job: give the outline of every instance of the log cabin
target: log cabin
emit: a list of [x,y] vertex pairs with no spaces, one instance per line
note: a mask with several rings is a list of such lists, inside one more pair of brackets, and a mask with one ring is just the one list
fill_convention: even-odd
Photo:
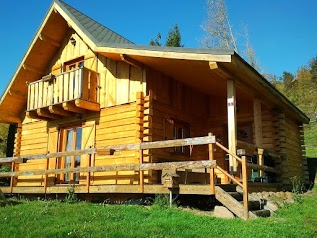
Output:
[[[10,164],[12,171],[0,175],[11,177],[10,186],[0,188],[4,193],[35,194],[51,194],[66,193],[70,184],[75,184],[75,193],[88,194],[136,194],[168,193],[169,188],[162,185],[168,170],[178,177],[178,192],[182,194],[198,194],[211,195],[221,193],[220,187],[213,187],[232,183],[247,184],[244,191],[278,191],[290,188],[292,178],[296,177],[305,183],[308,176],[303,135],[303,124],[308,123],[310,119],[293,104],[233,50],[143,46],[137,45],[63,2],[59,0],[54,0],[47,14],[0,101],[0,123],[16,124],[13,157],[3,158],[0,162]],[[176,163],[210,161],[214,162],[199,168]],[[203,138],[205,142],[197,143],[185,138]],[[159,141],[166,141],[171,143],[155,147]]]

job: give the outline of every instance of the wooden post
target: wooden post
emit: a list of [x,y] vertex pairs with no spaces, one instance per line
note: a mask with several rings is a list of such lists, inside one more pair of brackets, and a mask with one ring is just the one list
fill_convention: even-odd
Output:
[[[236,108],[236,99],[235,84],[233,80],[229,79],[227,81],[227,109],[228,119],[227,117],[228,123],[228,139],[229,151],[233,153],[234,154],[236,154],[236,150],[237,132]],[[229,157],[229,169],[230,173],[236,173],[237,171],[237,162],[230,154]]]
[[[88,194],[90,191],[90,184],[91,174],[88,170],[87,173],[86,180],[87,192]],[[89,156],[88,163],[88,167],[89,167],[91,166],[92,156],[91,154],[87,155]]]
[[[140,192],[143,193],[144,193],[144,171],[139,171],[140,175]],[[143,151],[142,149],[138,152],[140,153],[139,157],[140,155],[140,164],[143,164]]]
[[[142,143],[143,141],[143,128],[144,106],[144,93],[142,92],[137,92],[136,94],[137,114],[136,113],[137,119],[136,117],[137,123],[137,133],[136,137],[137,142]],[[139,171],[139,179],[140,189],[140,193],[143,193],[144,191],[144,171]],[[144,160],[143,155],[143,151],[141,148],[139,151],[139,164],[143,164]]]
[[[215,173],[214,172],[214,168],[210,168],[210,190],[211,194],[215,194],[215,184],[214,177]],[[214,152],[213,154],[214,149],[214,145],[212,144],[208,144],[209,154],[209,160],[214,160]],[[208,133],[208,136],[212,136],[213,135],[212,133]]]
[[243,192],[243,197],[244,215],[247,220],[249,216],[248,217],[249,212],[248,205],[248,182],[247,169],[247,165],[246,156],[242,156],[242,174]]
[[[255,98],[254,101],[253,106],[254,112],[254,127],[255,139],[255,143],[257,147],[262,148],[263,144],[262,137],[263,139],[262,128],[262,121],[261,106],[261,102],[259,98]],[[257,154],[258,152],[258,164],[260,165],[264,165],[263,158],[263,149],[258,149]],[[260,177],[263,177],[264,175],[264,171],[262,170],[260,170]]]
[[[15,184],[14,185],[16,178],[15,177],[11,177],[10,184],[10,193],[14,192],[13,191],[13,187]],[[14,172],[15,172],[15,162],[12,162],[11,165],[11,171]]]
[[[44,194],[46,194],[47,188],[48,178],[48,174],[45,174],[44,177]],[[50,169],[49,168],[49,158],[47,158],[46,161],[46,170]]]

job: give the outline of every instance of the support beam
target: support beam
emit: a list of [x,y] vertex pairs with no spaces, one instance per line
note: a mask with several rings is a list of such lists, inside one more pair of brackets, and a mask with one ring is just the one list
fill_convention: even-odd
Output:
[[41,76],[45,75],[45,73],[40,69],[26,64],[22,64],[24,65],[22,66],[24,70],[32,72],[37,74]]
[[209,67],[211,70],[216,69],[218,69],[218,65],[217,62],[211,62],[213,61],[209,62]]
[[29,118],[36,119],[45,120],[45,121],[49,119],[38,115],[36,111],[37,110],[32,110],[34,111],[28,111],[26,112],[26,116]]
[[40,117],[54,119],[59,119],[60,117],[60,116],[52,114],[53,113],[50,113],[48,109],[40,108],[36,110],[37,113]]
[[[236,154],[237,129],[236,105],[236,96],[235,83],[233,80],[229,79],[227,81],[227,109],[228,129],[228,141],[229,151],[234,154]],[[237,162],[235,158],[233,156],[229,155],[229,169],[230,173],[236,173],[237,169]]]
[[[258,164],[259,166],[263,166],[264,165],[263,148],[262,150],[263,145],[262,138],[263,138],[262,129],[262,121],[261,106],[261,102],[259,98],[255,98],[253,104],[254,123],[255,143],[258,148],[259,148],[257,152],[258,152]],[[262,177],[264,176],[264,171],[262,170],[261,169],[259,174],[261,178]]]
[[79,99],[76,99],[75,101],[75,105],[80,108],[85,109],[91,111],[100,111],[100,104],[96,103],[83,100]]
[[143,64],[134,59],[129,56],[125,54],[120,54],[120,56],[122,60],[123,61],[131,65],[139,68],[143,68]]
[[42,33],[39,35],[39,39],[56,47],[59,48],[61,47],[61,44],[57,41],[46,35]]
[[73,102],[64,102],[62,106],[63,106],[64,110],[80,114],[85,114],[87,111],[81,108],[78,108],[75,104],[74,106]]
[[262,137],[263,139],[262,130],[262,121],[261,106],[261,102],[259,98],[255,98],[254,101],[253,106],[254,120],[255,138],[255,142],[256,146],[262,148]]
[[67,111],[60,107],[56,106],[49,106],[49,111],[53,114],[60,115],[64,117],[69,117],[74,116],[74,113]]

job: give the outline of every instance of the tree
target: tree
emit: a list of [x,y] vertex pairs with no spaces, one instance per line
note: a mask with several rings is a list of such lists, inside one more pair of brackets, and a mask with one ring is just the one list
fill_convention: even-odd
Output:
[[161,46],[161,35],[159,32],[156,38],[157,39],[151,39],[150,41],[150,45],[153,46]]
[[311,77],[312,81],[316,82],[317,84],[317,57],[316,57],[312,59],[309,64],[310,68]]
[[207,34],[203,39],[203,45],[209,48],[233,49],[238,53],[238,48],[236,42],[236,38],[233,33],[231,25],[229,19],[226,5],[224,0],[207,0],[206,2],[207,8],[207,12],[208,18],[203,24],[202,28]]
[[[181,35],[180,30],[177,24],[175,24],[173,28],[169,30],[166,41],[164,45],[166,46],[179,47],[183,47],[183,45],[181,45]],[[160,33],[159,32],[156,38],[157,39],[151,39],[149,44],[152,46],[161,46],[161,40],[162,38]]]
[[173,28],[169,30],[167,38],[165,45],[165,46],[182,47],[184,47],[181,44],[181,36],[179,28],[177,24],[175,24]]
[[[202,27],[206,34],[205,35],[202,40],[202,46],[210,48],[232,49],[238,53],[241,51],[241,54],[246,57],[250,65],[260,72],[263,71],[258,62],[256,58],[255,52],[250,42],[249,34],[246,25],[242,26],[240,31],[236,35],[233,31],[233,28],[230,21],[225,0],[206,0],[207,10],[207,20],[203,23]],[[244,38],[241,42],[245,42],[246,43],[238,45],[238,35]]]
[[294,76],[294,75],[288,72],[284,71],[283,74],[282,78],[284,86],[285,93],[286,92],[287,92],[291,89],[292,85],[292,81],[293,82],[295,77]]
[[0,157],[5,157],[6,155],[7,139],[8,129],[8,125],[4,124],[0,124]]

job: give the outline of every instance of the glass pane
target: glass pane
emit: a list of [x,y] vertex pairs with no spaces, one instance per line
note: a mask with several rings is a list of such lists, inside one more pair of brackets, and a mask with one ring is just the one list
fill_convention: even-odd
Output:
[[[76,133],[75,150],[81,150],[82,148],[82,129],[83,128],[80,127],[76,128]],[[74,167],[80,167],[80,162],[81,156],[79,155],[77,156],[75,156],[75,162]],[[75,173],[74,177],[75,181],[79,181],[79,179],[80,173]]]

